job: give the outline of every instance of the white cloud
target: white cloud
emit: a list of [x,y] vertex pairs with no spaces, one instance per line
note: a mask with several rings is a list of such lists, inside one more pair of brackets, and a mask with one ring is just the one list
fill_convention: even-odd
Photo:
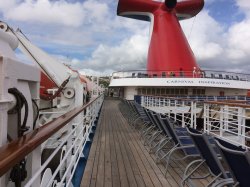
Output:
[[244,58],[248,58],[249,60],[250,54],[250,42],[247,41],[250,41],[250,18],[249,20],[243,21],[239,23],[232,26],[229,30],[228,37],[228,41],[229,49],[231,49],[229,52],[231,58],[234,59],[240,60],[244,60]]
[[3,11],[8,10],[16,5],[16,0],[0,0],[0,10]]
[[140,69],[144,68],[144,66],[146,62],[146,57],[148,42],[148,40],[146,36],[139,35],[135,35],[128,39],[124,40],[120,45],[113,47],[112,47],[105,45],[99,45],[99,46],[93,53],[90,59],[87,60],[83,65],[92,69],[101,71],[108,70],[117,70]]
[[223,41],[223,28],[211,17],[209,15],[207,11],[202,11],[197,17],[192,19],[187,20],[180,22],[183,27],[184,32],[185,32],[191,46],[197,58],[197,60],[204,60],[211,59],[217,57],[223,52],[223,48],[222,47],[219,43]]
[[93,24],[98,23],[105,23],[105,21],[109,15],[108,8],[107,4],[103,3],[100,3],[93,0],[88,0],[90,1],[85,1],[83,4],[83,9],[88,13],[87,17],[89,22]]
[[236,2],[240,9],[249,17],[250,15],[250,5],[249,0],[236,0]]
[[50,23],[51,24],[60,24],[69,26],[73,26],[75,27],[80,26],[84,19],[84,12],[82,11],[82,7],[80,3],[76,3],[72,4],[68,3],[65,1],[59,1],[51,2],[48,0],[40,0],[34,1],[26,0],[26,1],[19,3],[14,4],[12,8],[2,10],[4,13],[5,18],[12,20],[18,21],[29,22],[38,22],[46,24]]
[[99,71],[96,71],[92,69],[83,69],[79,71],[80,74],[85,75],[100,76],[108,76],[106,75],[111,76],[113,72],[112,70]]
[[92,23],[96,22],[99,23],[104,21],[104,17],[108,14],[108,6],[104,3],[97,2],[93,0],[88,0],[81,3],[79,2],[71,3],[65,0],[52,1],[48,0],[39,0],[35,1],[31,0],[25,0],[22,2],[11,0],[5,1],[7,0],[0,0],[0,9],[6,19],[17,21],[38,23],[41,24],[56,24],[75,27],[78,27],[82,25],[87,22]]

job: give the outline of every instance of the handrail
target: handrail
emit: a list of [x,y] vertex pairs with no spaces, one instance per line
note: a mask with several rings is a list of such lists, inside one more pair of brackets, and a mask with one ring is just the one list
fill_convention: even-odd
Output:
[[139,96],[150,97],[151,97],[163,99],[168,99],[182,101],[195,101],[193,99],[185,98],[180,98],[174,97],[164,96],[150,95],[146,95],[142,94]]
[[18,139],[14,140],[8,144],[4,145],[5,146],[0,147],[0,177],[2,176],[11,168],[17,163],[21,161],[21,160],[35,149],[44,142],[55,133],[62,128],[75,117],[83,111],[94,102],[99,98],[103,95],[100,96],[95,98],[86,104],[81,107],[79,107],[75,108],[52,121],[38,128],[31,132],[30,132],[23,136]]
[[[198,101],[195,99],[191,98],[175,97],[160,95],[151,95],[141,94],[138,96],[150,97],[164,99],[168,99],[182,101]],[[209,103],[214,102],[218,102],[223,103],[223,102],[227,104],[228,103],[246,103],[249,101],[245,100],[233,100],[229,99],[231,100],[223,99],[225,100],[216,101],[212,101],[202,100],[202,102],[211,102]],[[244,95],[243,97],[245,97]]]
[[245,102],[243,101],[234,101],[230,102],[222,101],[223,102],[219,101],[204,101],[204,103],[210,104],[225,105],[226,105],[230,106],[235,107],[250,108],[250,105],[248,104],[241,104]]

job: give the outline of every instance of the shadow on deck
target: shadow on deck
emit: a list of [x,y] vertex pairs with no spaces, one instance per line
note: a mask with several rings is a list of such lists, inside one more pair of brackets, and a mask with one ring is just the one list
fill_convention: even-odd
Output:
[[[126,187],[131,186],[131,187],[142,186],[156,186],[154,187],[167,186],[180,186],[181,179],[184,169],[187,164],[183,162],[183,168],[176,167],[173,163],[166,177],[164,175],[164,164],[156,164],[154,155],[149,153],[139,136],[138,132],[128,125],[126,120],[121,113],[118,106],[120,101],[116,99],[106,99],[104,102],[96,132],[92,145],[85,170],[80,187],[85,187],[94,186],[99,187],[103,186],[112,187],[117,187],[122,186]],[[204,186],[208,182],[200,180],[197,186]]]

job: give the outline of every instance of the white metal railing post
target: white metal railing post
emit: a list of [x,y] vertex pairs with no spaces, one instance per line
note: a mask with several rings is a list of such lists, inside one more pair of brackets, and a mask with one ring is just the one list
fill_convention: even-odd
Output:
[[174,100],[174,121],[178,120],[177,119],[177,100]]
[[153,105],[153,103],[151,102],[153,102],[151,97],[149,95],[148,97],[148,102],[147,106],[149,107]]
[[240,107],[238,110],[238,136],[242,137],[241,138],[241,144],[244,145],[245,145],[245,122],[246,112],[246,108]]
[[172,100],[168,99],[168,106],[169,108],[168,112],[168,116],[170,119],[171,109],[171,101]]
[[145,96],[145,106],[148,107],[148,104],[149,100],[148,96]]
[[224,128],[227,132],[229,128],[229,113],[230,113],[228,105],[224,105],[224,107],[222,108],[224,108],[223,112],[224,116],[223,114],[223,119],[222,119],[224,122]]
[[196,129],[197,124],[196,123],[196,101],[192,101],[191,106],[192,104],[191,115],[191,126]]
[[[184,110],[182,112],[182,127],[185,127],[185,117],[184,112],[185,114]],[[185,101],[183,99],[182,104],[181,108],[182,107],[184,109],[185,105]]]
[[151,97],[148,96],[147,105],[148,108],[150,105],[151,102],[152,104],[152,100]]
[[224,106],[222,105],[220,105],[219,115],[220,121],[219,120],[220,127],[219,131],[220,135],[220,137],[222,137],[225,130],[226,130],[223,122],[224,112]]
[[141,96],[141,106],[145,107],[145,105],[144,100],[145,102],[144,96]]
[[203,108],[204,106],[204,131],[209,133],[208,122],[209,124],[208,115],[208,109],[207,109],[209,104],[205,103],[204,104]]

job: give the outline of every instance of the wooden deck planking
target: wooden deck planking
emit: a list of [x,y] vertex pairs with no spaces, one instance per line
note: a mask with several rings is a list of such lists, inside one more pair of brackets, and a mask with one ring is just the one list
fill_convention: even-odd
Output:
[[[134,175],[136,175],[138,181],[138,185],[141,186],[153,186],[153,184],[151,180],[150,181],[150,177],[145,169],[145,167],[142,161],[139,156],[133,148],[131,150],[131,145],[130,147],[131,142],[131,138],[129,137],[124,136],[123,130],[128,135],[130,132],[126,130],[124,125],[121,130],[120,128],[120,135],[124,138],[126,146],[126,150],[129,151],[130,159],[134,168]],[[120,115],[120,119],[121,121],[121,117]]]
[[[155,157],[148,152],[139,137],[138,132],[131,128],[127,123],[126,119],[124,119],[118,108],[119,100],[105,100],[92,145],[82,181],[81,184],[82,187],[108,187],[147,186],[151,187],[166,186],[176,187],[180,185],[183,169],[177,168],[176,169],[172,163],[166,178],[164,175],[164,168],[161,164],[157,165],[155,162]],[[203,186],[208,182],[198,181],[198,186]],[[187,164],[184,162],[183,166]]]
[[[162,173],[156,165],[155,163],[149,155],[144,146],[142,150],[141,148],[138,144],[138,143],[143,146],[139,138],[138,134],[127,125],[125,126],[124,127],[129,131],[130,131],[129,135],[130,139],[129,144],[132,151],[133,149],[133,152],[135,159],[141,160],[149,175],[149,176],[154,184],[154,186],[162,186],[170,185],[165,178]],[[120,118],[126,123],[125,119],[122,117]],[[144,154],[141,154],[142,153]]]
[[[93,175],[94,176],[95,176],[93,170],[94,172],[95,165],[96,167],[98,163],[95,162],[97,161],[95,157],[98,149],[99,149],[99,141],[101,128],[97,128],[95,134],[95,138],[93,140],[90,153],[89,154],[88,159],[84,173],[83,179],[81,179],[87,182],[85,183],[80,185],[84,187],[90,186],[91,180]],[[103,113],[101,113],[100,116],[100,122],[103,116]],[[96,170],[97,172],[97,169]]]

